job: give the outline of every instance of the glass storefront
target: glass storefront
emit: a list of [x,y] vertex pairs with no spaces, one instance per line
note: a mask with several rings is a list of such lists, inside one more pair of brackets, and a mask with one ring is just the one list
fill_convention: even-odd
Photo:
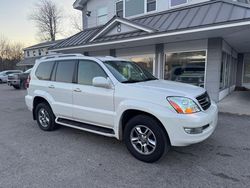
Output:
[[186,83],[202,87],[204,87],[205,77],[206,55],[206,51],[194,51],[190,52],[168,53],[166,55],[166,60],[164,70],[164,78],[165,80],[169,80]]
[[244,60],[244,72],[243,79],[243,83],[250,84],[250,54],[248,57],[247,55],[245,59]]
[[232,57],[232,56],[225,52],[223,52],[222,55],[222,59],[220,73],[220,90],[223,90],[232,86],[235,85],[236,79],[237,61],[237,59]]
[[132,61],[136,63],[145,69],[149,72],[153,74],[155,61],[155,55],[151,54],[148,55],[134,56],[121,57],[121,58],[126,59]]

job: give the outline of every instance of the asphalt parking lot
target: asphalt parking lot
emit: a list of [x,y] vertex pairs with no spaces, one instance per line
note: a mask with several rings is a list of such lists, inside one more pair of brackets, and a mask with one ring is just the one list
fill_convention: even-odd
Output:
[[106,187],[110,188],[127,187],[131,188],[136,187],[189,187],[193,188],[198,187],[234,187],[250,187],[250,116],[241,116],[226,114],[220,114],[218,128],[211,138],[202,143],[182,148],[173,148],[163,159],[156,163],[152,164],[147,164],[139,161],[132,157],[126,149],[124,144],[114,139],[96,135],[64,127],[52,132],[45,132],[41,131],[32,119],[32,115],[27,109],[24,102],[25,90],[16,90],[5,85],[0,85],[0,187],[33,187]]

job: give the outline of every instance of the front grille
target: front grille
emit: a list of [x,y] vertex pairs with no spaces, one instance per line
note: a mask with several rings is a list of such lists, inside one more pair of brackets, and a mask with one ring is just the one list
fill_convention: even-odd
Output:
[[16,78],[11,76],[10,76],[9,75],[8,80],[14,80]]
[[196,98],[201,106],[203,110],[207,110],[211,105],[211,101],[209,96],[207,92],[205,92],[205,93],[201,95]]

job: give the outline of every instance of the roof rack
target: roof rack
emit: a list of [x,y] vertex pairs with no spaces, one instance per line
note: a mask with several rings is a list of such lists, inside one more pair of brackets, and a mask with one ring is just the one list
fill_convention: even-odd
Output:
[[40,60],[52,59],[55,58],[70,57],[79,57],[80,56],[81,57],[85,55],[81,54],[65,54],[59,53],[61,54],[57,53],[59,54],[48,55],[41,58]]
[[110,58],[115,59],[115,57],[111,56],[105,56],[106,58]]

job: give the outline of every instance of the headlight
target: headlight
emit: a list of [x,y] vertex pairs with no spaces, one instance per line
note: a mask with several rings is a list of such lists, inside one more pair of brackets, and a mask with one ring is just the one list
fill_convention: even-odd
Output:
[[184,114],[190,114],[195,113],[201,111],[197,104],[191,99],[184,97],[168,97],[167,99],[168,101],[171,105],[176,111],[177,113]]

